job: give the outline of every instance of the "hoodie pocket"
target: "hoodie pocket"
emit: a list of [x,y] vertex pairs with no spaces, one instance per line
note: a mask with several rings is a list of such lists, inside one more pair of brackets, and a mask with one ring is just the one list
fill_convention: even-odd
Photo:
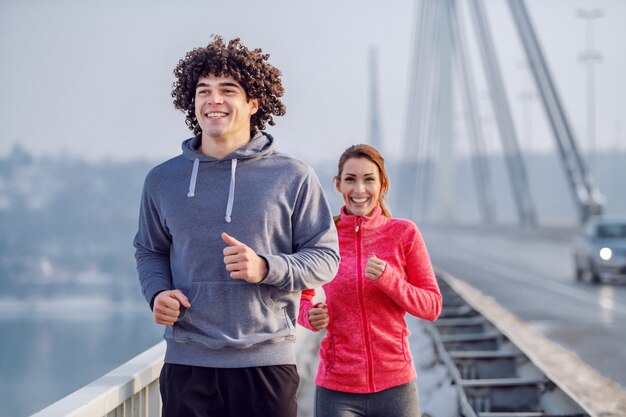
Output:
[[231,282],[202,282],[193,284],[189,296],[191,306],[179,319],[173,327],[173,339],[178,342],[195,341],[213,349],[228,348],[244,348],[261,343],[271,343],[294,337],[294,328],[285,310],[276,306],[271,297],[271,289],[262,285],[252,284],[242,281]]

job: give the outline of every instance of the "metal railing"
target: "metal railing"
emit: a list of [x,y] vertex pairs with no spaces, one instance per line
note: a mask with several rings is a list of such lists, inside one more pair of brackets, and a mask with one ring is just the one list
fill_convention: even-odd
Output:
[[109,373],[31,416],[32,417],[156,417],[160,415],[161,407],[159,388],[159,375],[164,362],[165,342],[163,341],[135,357]]

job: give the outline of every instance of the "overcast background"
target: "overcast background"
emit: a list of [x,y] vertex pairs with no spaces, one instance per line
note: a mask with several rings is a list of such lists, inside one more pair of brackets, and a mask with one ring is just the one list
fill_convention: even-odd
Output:
[[[376,47],[379,58],[379,114],[393,192],[408,201],[393,202],[394,216],[431,199],[416,199],[394,184],[404,135],[416,1],[322,0],[307,3],[290,0],[235,1],[161,0],[0,0],[0,283],[0,416],[25,417],[114,369],[161,339],[161,329],[154,324],[137,282],[132,246],[143,179],[153,164],[179,154],[181,141],[191,134],[171,100],[172,70],[187,51],[207,44],[211,34],[241,38],[249,48],[262,48],[283,74],[287,114],[267,130],[276,137],[279,148],[308,161],[316,170],[335,213],[343,200],[329,189],[337,158],[348,145],[368,140],[368,50]],[[575,14],[577,9],[602,8],[604,16],[595,20],[595,47],[604,57],[596,70],[598,159],[597,176],[600,190],[608,197],[607,213],[626,213],[626,196],[623,179],[626,175],[626,24],[626,0],[532,0],[526,2],[567,113],[583,150],[587,150],[585,65],[578,58],[585,47],[585,22]],[[537,99],[524,102],[521,98],[534,92],[505,0],[484,0],[523,151],[543,152],[526,156],[530,186],[536,201],[541,224],[577,224],[577,212]],[[481,117],[490,153],[498,223],[515,225],[517,217],[498,141],[477,54],[472,55]],[[478,222],[480,218],[469,158],[458,158],[456,208],[459,222]],[[467,149],[462,108],[456,107],[452,122],[459,156]],[[472,28],[464,0],[460,0],[467,30]],[[474,52],[474,35],[467,33]]]
[[[336,158],[347,145],[367,140],[368,80],[367,56],[369,47],[378,48],[379,61],[380,113],[385,154],[392,157],[400,155],[406,112],[406,94],[416,2],[408,0],[386,2],[363,0],[299,2],[275,0],[263,1],[178,1],[0,0],[0,155],[6,155],[17,141],[32,154],[68,155],[93,160],[146,158],[159,161],[179,153],[181,140],[190,136],[182,113],[175,111],[171,102],[172,69],[187,50],[207,44],[210,34],[241,38],[248,47],[261,47],[283,74],[287,115],[277,120],[277,125],[268,129],[277,138],[280,148],[312,162]],[[626,114],[626,55],[626,2],[619,0],[532,0],[527,3],[569,116],[583,149],[586,145],[585,68],[578,58],[585,45],[585,22],[576,15],[576,9],[602,8],[604,16],[595,21],[595,45],[604,58],[597,68],[597,126],[598,149],[626,148],[624,137]],[[487,0],[486,5],[513,111],[518,122],[523,120],[521,93],[532,90],[509,12],[504,0]],[[531,147],[535,150],[554,149],[536,99],[530,102],[533,121]],[[487,97],[486,90],[479,88],[479,96]],[[489,149],[498,150],[493,139]],[[480,63],[477,56],[472,56],[476,66]]]

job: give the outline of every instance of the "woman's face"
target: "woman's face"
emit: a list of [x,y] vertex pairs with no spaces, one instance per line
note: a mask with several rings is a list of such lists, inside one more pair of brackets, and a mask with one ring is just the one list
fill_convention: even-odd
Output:
[[347,213],[358,216],[366,216],[370,215],[377,205],[381,194],[381,183],[379,171],[376,164],[365,158],[349,158],[344,164],[340,178],[336,185],[338,191],[342,194],[345,204]]

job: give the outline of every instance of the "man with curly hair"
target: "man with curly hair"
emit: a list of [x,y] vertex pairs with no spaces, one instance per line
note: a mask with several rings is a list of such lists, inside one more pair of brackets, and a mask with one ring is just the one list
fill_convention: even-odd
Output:
[[155,167],[147,175],[143,189],[138,230],[134,242],[139,279],[145,298],[151,305],[155,322],[166,326],[164,333],[167,347],[160,383],[164,417],[241,416],[296,417],[296,395],[299,379],[295,364],[295,327],[301,290],[320,286],[334,277],[339,261],[337,237],[329,206],[313,170],[305,163],[276,150],[273,137],[264,132],[266,123],[274,125],[273,117],[285,114],[280,71],[268,63],[269,56],[259,49],[249,50],[237,38],[225,43],[221,37],[214,37],[207,47],[190,50],[176,67],[172,95],[176,108],[186,113],[186,123],[196,136],[182,142],[182,154]]

